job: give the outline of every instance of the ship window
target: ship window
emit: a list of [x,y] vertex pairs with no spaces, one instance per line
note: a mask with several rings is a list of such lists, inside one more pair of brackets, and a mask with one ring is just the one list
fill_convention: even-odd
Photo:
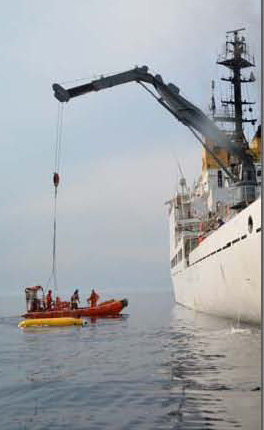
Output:
[[185,258],[187,258],[192,250],[195,248],[193,240],[193,238],[187,238],[186,240],[184,249],[185,253]]
[[198,240],[195,236],[194,238],[190,239],[190,252],[194,250],[198,245]]
[[220,170],[218,170],[218,187],[221,188],[223,187],[223,178],[222,171]]
[[180,249],[180,251],[178,253],[178,262],[182,261],[182,249]]
[[252,233],[253,229],[253,220],[251,214],[248,219],[248,229],[249,233]]
[[198,239],[196,238],[192,238],[191,241],[191,250],[195,249],[198,245]]

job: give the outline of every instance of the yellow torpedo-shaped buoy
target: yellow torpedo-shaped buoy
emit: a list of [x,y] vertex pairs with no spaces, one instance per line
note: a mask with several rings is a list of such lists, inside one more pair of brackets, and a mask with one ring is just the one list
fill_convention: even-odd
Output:
[[41,327],[42,326],[70,326],[74,325],[76,326],[80,326],[84,324],[83,320],[81,318],[61,317],[59,318],[46,318],[30,319],[26,319],[20,322],[18,325],[19,328],[33,327],[37,326]]

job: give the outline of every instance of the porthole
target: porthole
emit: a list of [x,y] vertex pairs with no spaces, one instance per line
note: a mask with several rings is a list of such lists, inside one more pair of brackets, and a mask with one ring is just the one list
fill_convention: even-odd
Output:
[[248,218],[248,229],[249,233],[252,233],[253,229],[253,220],[251,214]]

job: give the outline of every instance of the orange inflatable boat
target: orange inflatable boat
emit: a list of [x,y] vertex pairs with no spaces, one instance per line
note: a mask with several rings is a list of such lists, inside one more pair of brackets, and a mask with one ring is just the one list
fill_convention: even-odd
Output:
[[[38,291],[42,294],[43,287],[27,287],[25,293],[26,291],[27,312],[22,316],[25,318],[35,319],[38,318],[53,318],[70,317],[74,318],[87,317],[111,317],[119,315],[124,308],[128,306],[128,299],[117,300],[113,299],[100,303],[96,306],[90,307],[79,307],[76,309],[71,309],[70,302],[64,302],[57,298],[52,309],[46,309],[43,303],[42,298],[37,296]],[[28,295],[33,293],[33,297],[34,295],[33,302],[34,306],[32,306],[32,297]]]

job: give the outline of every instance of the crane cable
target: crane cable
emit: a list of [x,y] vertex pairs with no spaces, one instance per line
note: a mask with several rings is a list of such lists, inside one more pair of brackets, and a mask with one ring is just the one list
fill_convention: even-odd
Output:
[[58,293],[57,274],[57,249],[56,251],[57,243],[57,203],[58,187],[60,179],[59,174],[60,170],[61,152],[62,137],[63,123],[63,115],[64,103],[58,103],[58,110],[56,130],[55,152],[54,169],[53,177],[54,193],[53,218],[53,236],[52,259],[52,269],[51,274],[48,280],[46,290],[47,290],[53,281],[55,297],[57,297]]

